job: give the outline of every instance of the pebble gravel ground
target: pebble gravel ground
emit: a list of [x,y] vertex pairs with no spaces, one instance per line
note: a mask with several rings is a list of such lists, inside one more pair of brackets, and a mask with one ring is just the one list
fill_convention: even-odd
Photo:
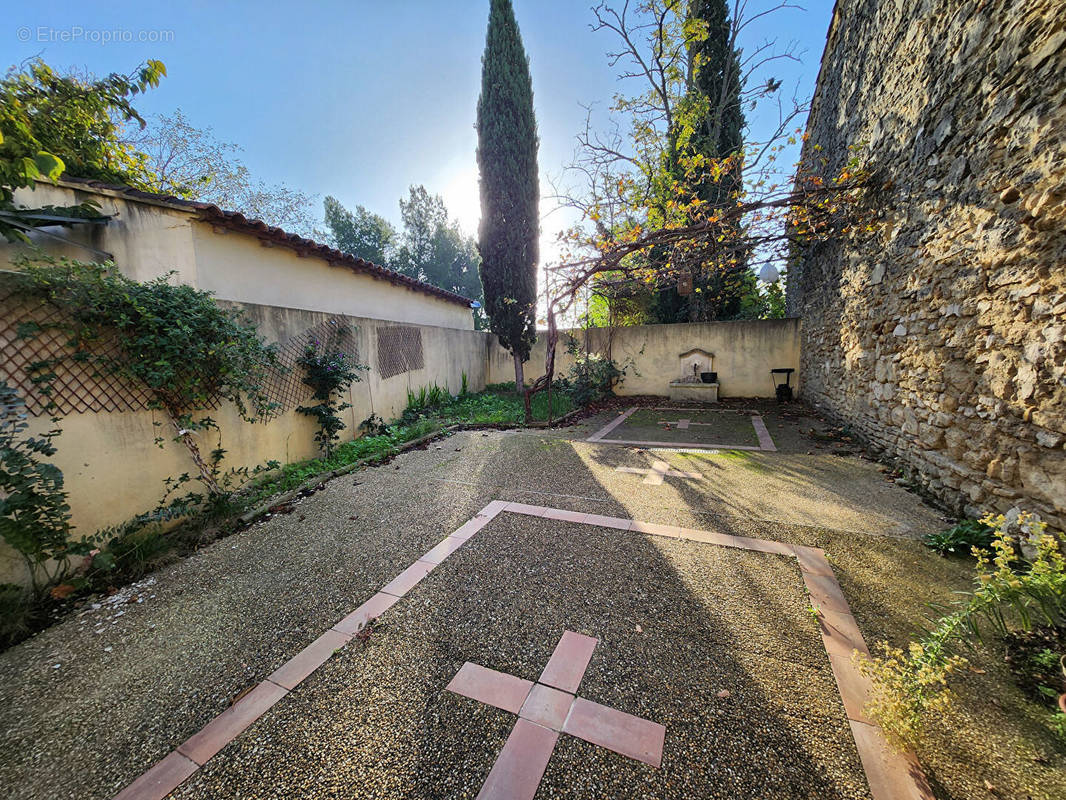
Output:
[[[617,413],[608,411],[561,431],[465,432],[335,480],[285,513],[259,523],[106,598],[96,598],[66,620],[0,655],[0,797],[106,800],[495,498],[824,547],[866,640],[903,644],[927,614],[926,602],[946,602],[969,584],[970,565],[933,556],[915,539],[943,521],[868,460],[836,454],[803,432],[818,421],[761,408],[780,453],[688,455],[582,442]],[[579,695],[667,725],[663,768],[657,771],[570,737],[561,737],[538,797],[864,797],[867,791],[794,563],[783,558],[503,514],[389,612],[367,645],[350,644],[211,761],[175,795],[206,798],[327,797],[474,797],[513,725],[514,716],[441,691],[465,660],[535,680],[565,628],[601,638]],[[1066,755],[1012,687],[1000,659],[993,653],[957,679],[957,715],[934,722],[922,759],[944,798],[1066,797]],[[614,470],[618,465],[646,468],[657,458],[706,477],[699,481],[668,478],[658,487]]]
[[[498,517],[383,618],[384,630],[341,654],[257,724],[256,735],[243,737],[176,792],[184,800],[220,797],[309,797],[454,798],[475,796],[515,718],[442,690],[466,660],[535,681],[565,629],[600,639],[578,695],[667,726],[662,769],[655,769],[564,735],[540,789],[543,797],[740,798],[868,798],[863,774],[817,633],[795,563],[783,557],[626,534],[613,530],[505,514]],[[754,616],[743,609],[761,607],[762,621],[753,632]],[[771,632],[780,632],[785,639],[774,647]]]

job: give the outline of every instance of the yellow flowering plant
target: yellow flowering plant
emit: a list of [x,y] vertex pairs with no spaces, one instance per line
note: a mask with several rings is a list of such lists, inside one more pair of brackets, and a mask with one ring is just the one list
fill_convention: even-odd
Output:
[[865,711],[882,726],[888,737],[900,748],[917,744],[926,714],[948,710],[951,698],[947,677],[967,661],[956,652],[959,645],[972,649],[984,637],[986,628],[1001,636],[1015,628],[1029,629],[1035,624],[1058,625],[1066,618],[1066,564],[1059,538],[1046,532],[1046,525],[1035,515],[1013,509],[1005,515],[987,515],[982,521],[995,530],[991,553],[974,548],[977,563],[974,589],[934,622],[922,639],[910,643],[906,651],[882,643],[880,656],[854,655],[860,671],[872,680],[873,690]]

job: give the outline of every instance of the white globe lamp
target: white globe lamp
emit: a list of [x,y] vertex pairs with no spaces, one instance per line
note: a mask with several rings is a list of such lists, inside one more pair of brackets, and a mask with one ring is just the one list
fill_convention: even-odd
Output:
[[759,279],[766,283],[773,283],[777,281],[779,277],[779,272],[773,264],[766,263],[761,269],[759,273]]

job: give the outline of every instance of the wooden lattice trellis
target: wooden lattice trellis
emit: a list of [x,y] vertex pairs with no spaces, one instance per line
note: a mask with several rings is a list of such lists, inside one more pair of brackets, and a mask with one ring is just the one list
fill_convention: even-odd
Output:
[[[102,373],[92,361],[65,358],[53,368],[46,371],[55,373],[55,378],[49,381],[51,395],[44,393],[41,385],[33,380],[35,364],[71,354],[68,334],[51,326],[62,321],[64,316],[60,309],[36,299],[8,293],[0,299],[0,377],[16,390],[25,401],[28,413],[37,416],[49,414],[64,415],[72,413],[137,411],[149,408],[152,398],[150,389],[113,375]],[[120,356],[118,341],[106,339],[92,343],[93,359]]]
[[[116,339],[96,340],[91,345],[92,359],[80,360],[69,346],[69,335],[55,326],[65,320],[62,310],[40,300],[8,292],[0,297],[0,378],[15,389],[25,401],[27,412],[33,416],[138,411],[152,408],[153,395],[148,387],[101,370],[96,362],[103,358],[121,358],[121,349]],[[263,383],[265,399],[274,406],[272,414],[293,409],[311,397],[311,388],[303,383],[303,370],[296,361],[311,342],[344,352],[354,363],[358,363],[358,351],[354,331],[340,319],[329,319],[287,340],[279,349],[278,366],[269,369]],[[46,393],[33,377],[52,371],[55,377],[47,381],[50,393]],[[36,364],[62,357],[60,362],[46,370],[34,370]],[[216,407],[220,400],[214,399],[208,407]]]
[[390,326],[377,328],[377,365],[380,376],[384,379],[412,370],[424,368],[423,348],[420,329],[412,326]]
[[284,342],[279,348],[278,367],[270,369],[263,389],[266,399],[276,407],[274,413],[295,408],[305,403],[311,396],[313,390],[303,381],[304,369],[296,362],[312,342],[322,349],[339,351],[347,355],[351,363],[358,364],[358,348],[354,329],[341,318],[332,318],[310,328]]

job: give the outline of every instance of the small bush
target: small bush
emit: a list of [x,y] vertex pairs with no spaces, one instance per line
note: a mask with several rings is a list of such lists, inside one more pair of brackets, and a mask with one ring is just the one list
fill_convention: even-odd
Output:
[[993,529],[980,520],[967,519],[961,521],[947,530],[929,534],[923,540],[926,545],[942,556],[955,555],[970,555],[975,548],[984,551],[990,551],[994,537]]
[[566,383],[569,393],[577,407],[584,407],[614,395],[614,387],[624,379],[625,370],[619,368],[614,361],[598,354],[575,354],[575,361],[569,370]]
[[420,411],[442,405],[452,400],[452,397],[446,388],[433,383],[429,386],[423,386],[416,392],[407,390],[407,406],[404,413],[405,419]]
[[71,572],[71,560],[90,551],[93,543],[87,538],[74,539],[70,508],[62,471],[46,459],[56,454],[56,448],[52,442],[61,432],[55,428],[39,435],[31,435],[24,402],[6,382],[0,380],[0,538],[23,558],[35,595],[39,598]]
[[296,411],[314,418],[320,426],[314,437],[324,455],[329,457],[340,438],[339,434],[346,426],[340,416],[341,412],[352,406],[343,399],[351,384],[360,380],[359,372],[369,368],[364,365],[355,364],[345,352],[325,346],[317,340],[307,346],[297,362],[306,371],[303,382],[312,388],[316,405],[297,407]]

